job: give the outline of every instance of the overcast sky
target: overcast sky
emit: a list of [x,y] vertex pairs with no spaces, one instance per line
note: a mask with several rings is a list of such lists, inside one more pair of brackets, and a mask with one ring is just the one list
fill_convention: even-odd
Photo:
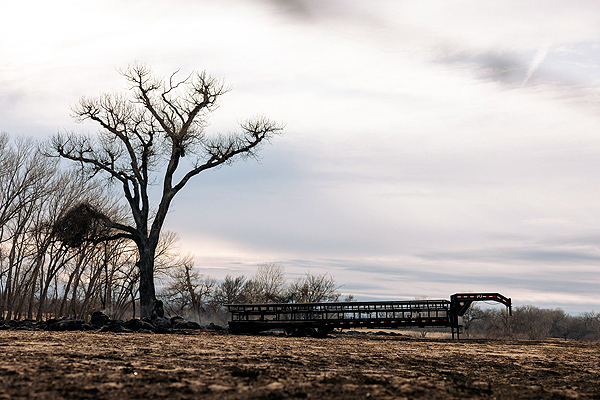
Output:
[[208,132],[233,131],[240,120],[261,113],[286,124],[285,134],[263,150],[261,163],[246,161],[199,176],[176,199],[166,227],[180,234],[182,251],[192,253],[201,272],[220,279],[227,274],[251,276],[259,263],[275,262],[285,267],[290,280],[306,272],[331,274],[342,286],[341,291],[365,299],[446,298],[458,291],[496,291],[513,298],[514,303],[561,308],[574,313],[600,308],[600,1],[504,1],[500,2],[368,0],[144,1],[0,1],[0,131],[44,139],[59,131],[96,132],[96,126],[75,124],[69,109],[81,96],[125,88],[124,80],[115,70],[138,60],[149,64],[158,75],[203,69],[226,80],[232,87],[212,119]]

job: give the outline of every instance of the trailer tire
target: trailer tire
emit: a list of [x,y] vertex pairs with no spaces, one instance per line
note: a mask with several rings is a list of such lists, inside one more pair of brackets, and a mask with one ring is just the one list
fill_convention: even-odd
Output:
[[304,335],[308,337],[316,337],[317,332],[316,331],[314,327],[310,326],[306,326],[303,330]]
[[284,332],[285,336],[289,337],[294,336],[295,332],[296,331],[294,326],[293,325],[289,325],[284,328]]

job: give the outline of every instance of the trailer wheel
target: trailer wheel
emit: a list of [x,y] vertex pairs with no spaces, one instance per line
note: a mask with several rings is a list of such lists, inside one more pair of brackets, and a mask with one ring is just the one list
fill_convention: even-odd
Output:
[[284,328],[284,332],[285,336],[290,337],[294,335],[295,331],[295,330],[294,326],[290,325],[289,325]]
[[310,337],[315,337],[317,332],[316,332],[315,328],[311,326],[308,326],[304,328],[303,332],[305,336]]

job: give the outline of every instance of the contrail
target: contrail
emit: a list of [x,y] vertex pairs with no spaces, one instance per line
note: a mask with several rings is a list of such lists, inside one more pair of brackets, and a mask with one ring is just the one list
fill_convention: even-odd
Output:
[[539,49],[536,54],[528,69],[526,76],[523,82],[522,81],[522,86],[524,86],[535,72],[538,68],[545,58],[548,52],[550,46],[546,46]]

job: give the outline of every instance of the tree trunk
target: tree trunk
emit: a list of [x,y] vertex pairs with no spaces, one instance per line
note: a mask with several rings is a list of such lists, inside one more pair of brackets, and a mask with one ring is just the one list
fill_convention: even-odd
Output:
[[[27,311],[27,319],[33,319],[33,312],[36,289],[38,277],[40,276],[40,269],[42,269],[45,261],[45,256],[38,254],[36,259],[32,277],[31,276],[30,283],[26,284],[26,288],[30,290],[28,294],[29,296],[29,301]],[[28,292],[24,292],[24,295]],[[42,286],[40,283],[40,287]]]
[[7,319],[11,319],[12,306],[12,295],[11,291],[12,285],[12,279],[16,247],[16,235],[15,239],[12,244],[8,259],[8,263],[9,265],[7,278],[5,286],[4,300],[2,304],[0,317],[4,318],[5,312],[5,308],[8,313]]
[[140,284],[139,282],[140,304],[140,315],[142,318],[151,316],[153,306],[156,299],[155,293],[154,276],[154,258],[156,245],[146,244],[146,246],[138,246],[139,254],[139,259],[138,263]]
[[99,289],[97,283],[98,280],[102,272],[102,268],[98,268],[98,269],[91,277],[89,281],[87,289],[85,293],[83,302],[76,316],[81,319],[87,314],[91,314],[90,310],[88,310],[88,306],[93,295],[98,293]]
[[82,264],[84,260],[84,256],[82,252],[76,264],[74,271],[69,275],[68,282],[64,290],[64,295],[60,307],[59,312],[59,316],[64,316],[64,312],[67,310],[67,306],[68,296],[72,286],[74,279],[76,283],[75,282],[74,294],[77,290],[77,286],[79,279],[79,272]]
[[135,296],[134,292],[133,287],[130,287],[130,293],[132,309],[132,314],[133,314],[132,318],[135,318],[136,316]]

